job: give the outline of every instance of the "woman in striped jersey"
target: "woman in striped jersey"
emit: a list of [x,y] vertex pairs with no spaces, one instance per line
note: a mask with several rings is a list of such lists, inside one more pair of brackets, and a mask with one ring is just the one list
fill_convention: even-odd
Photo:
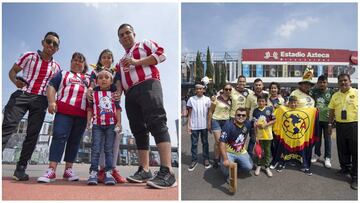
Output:
[[[80,179],[74,172],[72,167],[78,151],[81,139],[86,127],[86,118],[87,114],[86,109],[87,108],[86,93],[90,83],[89,77],[85,74],[88,68],[87,67],[86,60],[83,54],[76,52],[72,55],[71,64],[71,71],[62,71],[55,75],[53,79],[50,82],[47,91],[47,95],[49,103],[48,109],[49,113],[53,114],[56,113],[54,121],[53,137],[50,148],[49,159],[49,166],[44,175],[38,178],[38,182],[47,183],[55,181],[56,177],[56,168],[61,159],[65,149],[64,161],[66,162],[63,178],[69,181],[76,181]],[[57,93],[57,98],[54,97]]]

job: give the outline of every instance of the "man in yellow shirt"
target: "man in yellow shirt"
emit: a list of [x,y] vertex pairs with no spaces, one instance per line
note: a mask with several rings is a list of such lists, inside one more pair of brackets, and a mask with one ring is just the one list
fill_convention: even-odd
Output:
[[351,188],[357,191],[357,180],[358,148],[358,140],[357,136],[358,128],[358,93],[357,89],[351,88],[351,82],[349,74],[339,74],[338,79],[339,91],[335,93],[332,97],[330,102],[328,106],[329,108],[329,133],[331,136],[332,128],[330,127],[335,119],[336,123],[336,137],[338,154],[341,170],[337,172],[340,174],[346,174],[350,172],[351,178]]
[[298,100],[298,108],[311,107],[315,107],[315,102],[314,100],[309,94],[311,87],[315,85],[314,84],[312,81],[313,74],[313,70],[311,68],[307,68],[304,73],[303,78],[303,80],[298,83],[299,85],[298,89],[297,89],[292,92],[291,92],[290,96],[296,96]]

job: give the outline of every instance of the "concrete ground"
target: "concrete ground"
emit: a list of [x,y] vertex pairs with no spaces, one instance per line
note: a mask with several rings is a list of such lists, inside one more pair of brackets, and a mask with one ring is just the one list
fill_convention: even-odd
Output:
[[[269,178],[263,171],[259,176],[255,176],[253,170],[250,175],[245,175],[240,173],[238,176],[238,191],[232,196],[228,191],[228,186],[225,181],[220,169],[205,169],[202,162],[202,147],[200,139],[198,145],[199,163],[193,172],[187,170],[191,160],[191,145],[190,136],[186,131],[186,125],[182,129],[181,152],[181,174],[182,182],[181,199],[184,200],[358,200],[358,192],[350,188],[350,177],[339,176],[334,173],[340,169],[338,159],[336,147],[335,132],[333,132],[332,143],[332,168],[328,169],[324,168],[323,161],[311,165],[313,176],[307,176],[296,167],[289,166],[280,173],[272,169],[273,177]],[[214,140],[213,136],[209,134],[209,139],[210,157],[213,157],[213,146]]]
[[[29,165],[27,171],[30,177],[30,181],[22,181],[20,182],[12,180],[12,175],[16,165],[2,165],[2,200],[178,200],[178,187],[160,190],[161,189],[150,189],[144,184],[132,184],[128,183],[122,184],[118,184],[114,186],[105,186],[103,183],[96,186],[88,186],[87,183],[89,164],[75,164],[74,168],[76,172],[80,177],[80,181],[70,182],[62,179],[62,175],[64,170],[64,165],[59,165],[56,175],[57,175],[57,179],[54,183],[44,184],[37,183],[37,178],[45,172],[47,165]],[[126,177],[133,174],[137,170],[137,166],[118,166],[121,175]],[[174,168],[177,180],[178,180],[178,168]],[[160,168],[151,168],[152,172]]]

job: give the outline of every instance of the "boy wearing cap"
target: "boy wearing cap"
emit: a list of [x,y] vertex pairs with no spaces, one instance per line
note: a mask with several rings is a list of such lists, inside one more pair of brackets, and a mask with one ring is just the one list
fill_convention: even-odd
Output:
[[193,171],[197,165],[197,147],[199,135],[200,135],[202,144],[203,152],[204,165],[206,169],[210,168],[211,166],[209,162],[209,147],[208,140],[207,121],[207,117],[208,111],[211,105],[210,98],[204,95],[205,87],[203,84],[195,84],[195,95],[189,98],[187,104],[188,112],[188,131],[191,136],[191,143],[192,143],[191,147],[192,161],[189,167],[188,166],[188,171]]

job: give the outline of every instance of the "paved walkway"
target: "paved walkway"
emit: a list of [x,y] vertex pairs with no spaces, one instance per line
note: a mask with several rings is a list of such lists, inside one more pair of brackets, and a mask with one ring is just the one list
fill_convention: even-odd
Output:
[[[191,151],[190,153],[191,144],[190,137],[183,126],[182,131],[182,138],[181,142],[182,146],[181,157],[182,157],[181,168],[182,183],[181,198],[184,200],[358,200],[358,192],[350,188],[350,178],[336,175],[335,172],[340,169],[338,161],[335,136],[332,137],[332,169],[327,169],[323,167],[323,162],[317,162],[311,166],[313,176],[307,176],[296,167],[289,166],[280,173],[273,170],[273,177],[269,179],[263,171],[259,177],[254,175],[254,171],[251,171],[251,175],[247,176],[240,173],[238,177],[238,189],[235,195],[228,194],[227,185],[220,170],[211,168],[206,170],[202,163],[202,147],[200,139],[198,145],[199,163],[193,172],[189,172],[187,169],[191,161]],[[210,157],[213,157],[213,146],[214,140],[213,136],[209,134],[209,139]]]
[[[59,165],[58,169],[56,174],[58,178],[54,183],[44,184],[37,183],[37,177],[41,176],[47,167],[47,165],[29,165],[27,172],[30,176],[30,180],[28,181],[18,182],[11,179],[12,175],[16,165],[2,165],[2,172],[3,177],[2,184],[2,199],[5,200],[178,200],[178,187],[162,190],[149,188],[144,184],[132,184],[128,183],[122,184],[118,184],[114,186],[106,186],[102,184],[95,186],[88,186],[86,181],[88,176],[89,164],[75,164],[74,168],[80,176],[80,181],[74,182],[69,182],[62,179],[62,174],[64,170],[64,165]],[[117,169],[119,169],[122,176],[132,175],[138,168],[134,166],[118,166]],[[178,178],[177,173],[178,169],[174,168],[177,179]],[[153,172],[159,168],[151,168],[152,172]]]

